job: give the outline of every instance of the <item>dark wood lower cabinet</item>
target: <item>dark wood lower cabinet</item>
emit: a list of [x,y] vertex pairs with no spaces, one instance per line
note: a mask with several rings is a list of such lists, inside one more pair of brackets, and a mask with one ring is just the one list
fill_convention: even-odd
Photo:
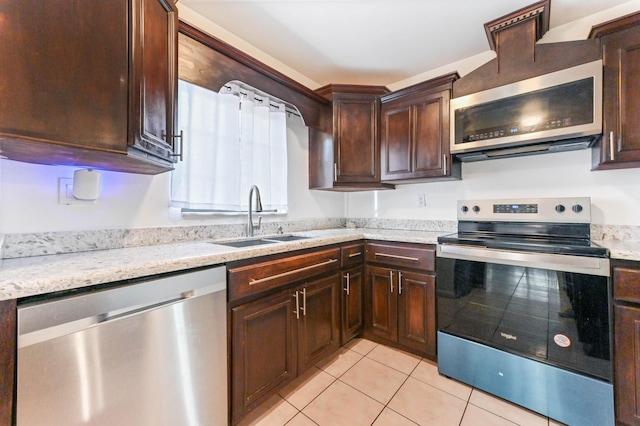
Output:
[[16,354],[16,300],[7,300],[5,301],[0,301],[0,426],[9,426],[13,424],[13,414],[15,382]]
[[364,277],[364,266],[360,266],[342,271],[342,297],[341,344],[343,345],[353,338],[359,335],[362,331],[364,326],[363,307]]
[[232,334],[231,353],[231,418],[234,425],[288,382],[340,347],[340,275],[336,272],[330,275],[308,280],[299,285],[253,302],[240,305],[231,309]]
[[404,347],[413,349],[425,355],[435,356],[435,335],[436,331],[435,316],[435,276],[423,273],[412,272],[375,266],[367,266],[367,272],[368,290],[365,303],[369,313],[366,328],[368,333],[399,344]]
[[436,355],[435,275],[433,271],[435,263],[435,253],[433,248],[421,245],[402,243],[372,242],[366,245],[365,310],[365,337],[434,359]]
[[402,345],[412,348],[430,355],[435,356],[436,350],[435,282],[435,275],[420,273],[399,271],[398,280],[399,303],[398,314],[398,342]]
[[267,397],[273,394],[275,389],[296,377],[297,371],[294,327],[296,326],[294,312],[295,307],[293,296],[288,292],[233,308],[231,312],[232,329],[231,366],[231,402],[232,406],[231,419],[234,424],[250,411],[256,407]]
[[398,329],[397,325],[398,311],[398,298],[394,287],[395,283],[393,275],[395,271],[392,269],[367,265],[366,270],[368,286],[365,299],[365,306],[369,313],[367,316],[366,327],[367,332],[392,341],[397,341],[398,337]]
[[331,276],[306,283],[298,291],[299,303],[297,327],[298,374],[311,367],[326,355],[336,350],[340,345],[339,323],[340,319],[340,308],[339,277],[336,273]]
[[626,425],[640,425],[640,395],[638,394],[640,381],[640,307],[614,306],[615,325],[615,396],[616,416],[618,423]]
[[636,426],[640,424],[640,263],[615,261],[613,270],[614,317],[614,390],[616,423],[620,425]]

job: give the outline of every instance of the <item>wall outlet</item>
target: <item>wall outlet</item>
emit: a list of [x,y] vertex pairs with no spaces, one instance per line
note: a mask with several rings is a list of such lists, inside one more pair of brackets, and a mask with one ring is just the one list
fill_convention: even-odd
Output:
[[417,197],[417,207],[426,207],[426,198],[425,194],[418,194]]
[[76,199],[73,195],[73,178],[64,178],[60,177],[58,180],[58,204],[66,205],[83,204],[96,204],[94,200],[82,200]]

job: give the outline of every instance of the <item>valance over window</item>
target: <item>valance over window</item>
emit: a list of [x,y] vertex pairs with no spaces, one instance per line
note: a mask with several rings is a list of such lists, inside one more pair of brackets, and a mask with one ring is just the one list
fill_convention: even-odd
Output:
[[248,207],[248,196],[250,187],[255,184],[259,187],[264,210],[287,211],[287,154],[285,105],[260,94],[234,84],[228,84],[218,93],[181,80],[178,91],[178,128],[184,131],[184,161],[177,164],[172,177],[172,206],[195,210],[228,211],[246,211]]

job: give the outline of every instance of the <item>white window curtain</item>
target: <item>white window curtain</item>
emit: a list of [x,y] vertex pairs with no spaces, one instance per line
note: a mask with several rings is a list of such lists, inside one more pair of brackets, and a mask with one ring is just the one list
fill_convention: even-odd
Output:
[[248,207],[248,196],[251,185],[258,185],[264,210],[287,211],[287,154],[285,105],[234,84],[227,84],[220,94],[187,82],[180,80],[178,94],[178,128],[184,131],[184,161],[177,164],[172,177],[172,206],[195,210],[228,211],[246,211]]

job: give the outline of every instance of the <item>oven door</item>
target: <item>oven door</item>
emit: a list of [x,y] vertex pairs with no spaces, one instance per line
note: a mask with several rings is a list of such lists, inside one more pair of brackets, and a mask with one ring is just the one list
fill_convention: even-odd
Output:
[[546,363],[564,369],[611,381],[611,373],[609,259],[603,258],[506,251],[451,244],[439,244],[437,266],[437,310],[439,331],[497,349]]

